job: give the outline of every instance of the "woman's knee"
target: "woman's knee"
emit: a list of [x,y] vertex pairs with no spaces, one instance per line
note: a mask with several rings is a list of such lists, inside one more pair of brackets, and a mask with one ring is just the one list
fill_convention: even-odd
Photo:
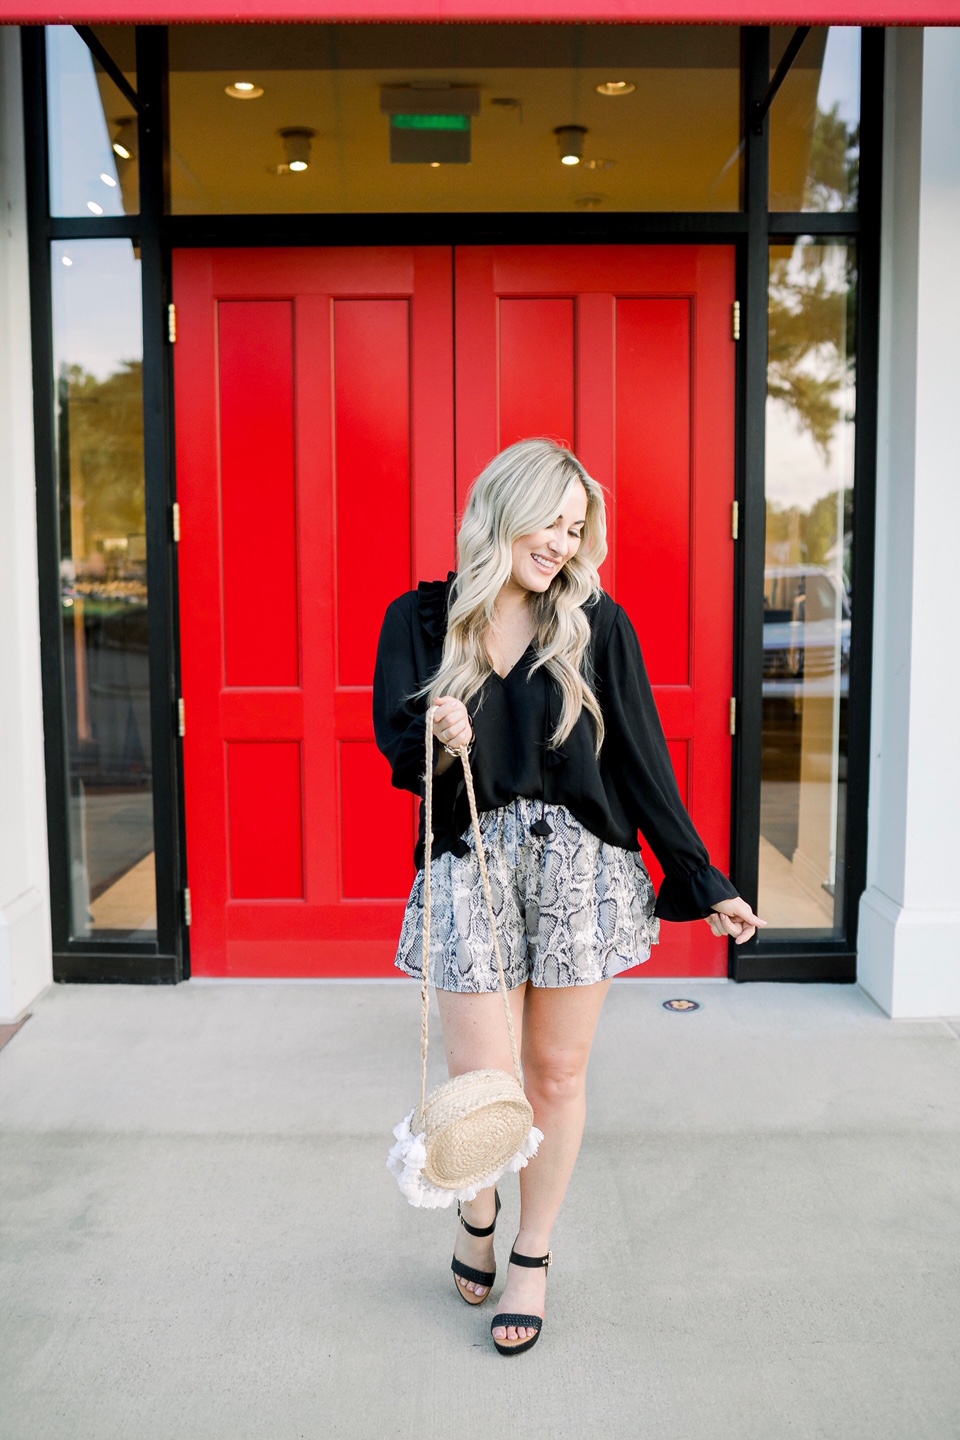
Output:
[[555,1104],[577,1102],[584,1097],[588,1055],[577,1051],[548,1049],[524,1056],[524,1076],[527,1090],[543,1101]]

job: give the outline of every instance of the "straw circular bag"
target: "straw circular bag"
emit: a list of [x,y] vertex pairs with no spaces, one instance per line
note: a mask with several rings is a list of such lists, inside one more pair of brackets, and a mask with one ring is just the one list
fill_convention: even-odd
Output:
[[457,752],[463,766],[477,855],[486,902],[513,1063],[514,1074],[495,1069],[476,1070],[454,1077],[426,1093],[428,1042],[431,908],[433,708],[427,712],[425,731],[425,831],[421,1009],[421,1085],[419,1105],[393,1130],[396,1141],[386,1161],[410,1203],[423,1208],[445,1207],[457,1200],[470,1200],[509,1170],[520,1170],[535,1153],[543,1134],[534,1126],[533,1109],[523,1090],[521,1069],[497,931],[472,778],[466,746]]

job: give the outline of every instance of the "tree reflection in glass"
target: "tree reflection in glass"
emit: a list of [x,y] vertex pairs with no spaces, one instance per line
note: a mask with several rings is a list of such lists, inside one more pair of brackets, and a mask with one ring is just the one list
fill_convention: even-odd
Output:
[[[770,110],[770,209],[777,211],[843,212],[857,209],[859,162],[860,106],[860,30],[856,27],[813,27]],[[775,68],[793,31],[791,27],[773,27],[771,39],[771,63]]]
[[82,937],[102,931],[150,938],[156,923],[150,730],[139,263],[128,240],[63,242],[53,246],[54,313],[64,675],[68,747],[72,934]]
[[775,927],[833,930],[839,919],[843,870],[851,584],[850,557],[853,518],[855,261],[852,246],[801,241],[771,250],[767,427],[763,696],[763,764],[761,793],[760,906]]

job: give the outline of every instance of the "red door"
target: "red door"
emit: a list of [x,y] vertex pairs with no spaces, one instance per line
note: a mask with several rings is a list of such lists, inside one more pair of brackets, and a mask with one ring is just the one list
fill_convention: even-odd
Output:
[[[683,790],[717,864],[726,866],[729,836],[732,579],[729,509],[733,494],[734,363],[729,326],[733,287],[732,251],[694,247],[470,248],[457,252],[455,303],[450,251],[438,248],[181,252],[175,258],[177,443],[188,857],[193,911],[192,962],[195,975],[389,975],[411,868],[413,803],[393,789],[372,741],[369,689],[379,623],[388,600],[420,579],[443,575],[453,562],[455,473],[460,504],[472,477],[498,448],[526,435],[547,433],[571,442],[611,496],[611,553],[603,580],[637,623]],[[726,955],[701,926],[665,926],[662,947],[643,974],[726,974]],[[454,307],[456,311],[456,435],[454,431]]]
[[372,736],[371,687],[377,636],[385,607],[419,576],[445,574],[453,561],[451,255],[445,248],[179,252],[173,266],[179,330],[175,358],[178,488],[182,519],[180,562],[182,673],[185,713],[184,759],[193,974],[252,976],[368,975],[388,973],[412,869],[413,799],[392,789]]
[[[733,576],[731,505],[734,497],[735,371],[731,319],[736,273],[732,248],[677,246],[476,247],[456,252],[456,388],[458,504],[479,468],[496,450],[528,435],[546,435],[568,442],[607,492],[610,553],[602,574],[604,587],[626,608],[638,630],[681,791],[716,866],[728,868],[730,835]],[[660,944],[642,975],[727,975],[727,951],[702,924],[664,924]],[[663,874],[647,846],[644,855],[657,885]]]

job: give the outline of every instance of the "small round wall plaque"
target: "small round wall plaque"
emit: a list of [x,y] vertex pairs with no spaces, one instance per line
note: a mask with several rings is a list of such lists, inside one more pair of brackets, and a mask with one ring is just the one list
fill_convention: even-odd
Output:
[[696,1010],[700,1008],[700,1003],[694,1000],[683,998],[675,998],[663,1002],[663,1008],[672,1011],[682,1012]]

